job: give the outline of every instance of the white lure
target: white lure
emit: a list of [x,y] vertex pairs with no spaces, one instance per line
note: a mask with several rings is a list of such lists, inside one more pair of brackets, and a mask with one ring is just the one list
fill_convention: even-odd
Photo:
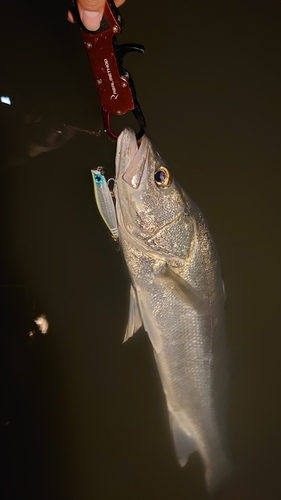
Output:
[[107,182],[104,176],[102,167],[97,167],[97,169],[91,171],[93,179],[94,191],[97,207],[102,218],[109,229],[114,240],[116,241],[118,238],[118,231],[116,215],[115,207],[113,202],[112,195]]

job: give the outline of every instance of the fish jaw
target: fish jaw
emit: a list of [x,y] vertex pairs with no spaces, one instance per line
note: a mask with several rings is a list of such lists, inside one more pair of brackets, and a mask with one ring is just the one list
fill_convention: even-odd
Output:
[[125,172],[128,166],[135,156],[138,150],[138,147],[136,137],[132,130],[129,128],[127,128],[122,131],[118,138],[115,162],[116,168],[116,177],[122,176]]
[[146,171],[145,166],[147,166],[147,161],[149,150],[149,142],[146,136],[143,137],[138,145],[134,130],[127,127],[120,135],[117,142],[116,163],[116,175],[117,177],[121,176],[128,186],[134,189],[138,189],[141,182],[144,182],[146,176],[144,175]]

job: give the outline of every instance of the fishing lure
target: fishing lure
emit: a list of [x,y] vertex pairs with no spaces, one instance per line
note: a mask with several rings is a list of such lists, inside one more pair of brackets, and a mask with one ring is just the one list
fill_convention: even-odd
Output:
[[102,167],[97,167],[97,169],[91,171],[93,179],[94,191],[96,203],[101,216],[111,233],[112,237],[115,241],[118,240],[118,231],[115,207],[113,202],[112,195],[107,182],[103,174],[104,173]]

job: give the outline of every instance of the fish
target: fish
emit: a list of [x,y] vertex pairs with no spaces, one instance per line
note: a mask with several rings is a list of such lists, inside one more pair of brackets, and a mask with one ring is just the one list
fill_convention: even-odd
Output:
[[97,167],[97,169],[91,170],[93,181],[95,198],[98,210],[99,210],[100,214],[111,233],[113,239],[116,241],[118,240],[118,229],[117,224],[116,213],[112,197],[112,195],[107,182],[104,176],[102,167]]
[[226,435],[227,382],[228,374],[227,349],[224,314],[225,292],[217,251],[204,216],[193,200],[187,195],[175,178],[158,150],[145,134],[138,143],[133,130],[127,127],[118,137],[116,155],[116,174],[114,190],[120,244],[131,279],[129,314],[124,340],[128,340],[143,326],[151,342],[167,405],[170,425],[178,461],[181,467],[186,464],[191,453],[198,450],[203,461],[207,489],[212,493],[231,472],[231,461],[228,455]]

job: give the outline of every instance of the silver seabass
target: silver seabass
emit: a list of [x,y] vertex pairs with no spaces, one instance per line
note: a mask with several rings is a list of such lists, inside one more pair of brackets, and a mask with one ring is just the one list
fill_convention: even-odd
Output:
[[147,137],[143,137],[138,148],[134,132],[130,129],[125,129],[118,138],[116,158],[116,182],[115,186],[116,206],[120,241],[131,278],[129,318],[124,340],[128,339],[143,325],[151,341],[167,404],[177,457],[181,466],[185,465],[191,452],[199,450],[205,466],[207,487],[214,489],[230,469],[223,448],[223,408],[226,398],[226,352],[224,328],[224,289],[217,254],[204,217],[199,209],[172,177],[159,153]]

